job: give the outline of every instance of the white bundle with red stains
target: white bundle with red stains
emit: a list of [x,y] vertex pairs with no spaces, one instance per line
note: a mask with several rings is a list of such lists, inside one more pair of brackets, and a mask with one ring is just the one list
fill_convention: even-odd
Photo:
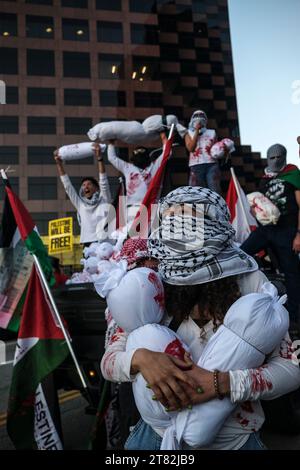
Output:
[[215,143],[211,148],[210,151],[211,157],[217,160],[225,157],[227,153],[231,153],[235,151],[234,143],[231,139],[225,138],[220,141]]
[[[225,371],[259,367],[263,364],[266,355],[273,351],[280,342],[287,332],[289,324],[288,312],[283,306],[286,296],[279,299],[277,289],[268,282],[263,285],[260,293],[249,294],[240,298],[231,306],[226,315],[223,323],[209,340],[203,351],[197,365],[205,369]],[[203,404],[194,406],[192,410],[185,410],[178,412],[167,413],[162,405],[152,400],[153,393],[147,388],[144,378],[139,373],[133,385],[133,390],[137,406],[142,417],[152,427],[161,429],[164,433],[161,449],[166,450],[181,449],[183,442],[193,448],[207,447],[213,442],[225,421],[236,406],[228,398],[212,400]],[[128,351],[138,348],[146,348],[156,351],[169,353],[182,358],[185,347],[180,341],[176,335],[165,327],[154,325],[148,325],[132,332],[128,337],[126,349]],[[132,305],[136,300],[132,298]]]
[[115,263],[111,270],[105,272],[98,276],[94,284],[96,290],[100,296],[106,298],[107,305],[114,319],[119,326],[126,331],[130,332],[137,328],[149,323],[159,323],[164,313],[164,295],[163,286],[159,276],[156,272],[148,268],[137,268],[127,272],[127,261],[123,260],[118,263]]
[[266,196],[259,192],[254,192],[247,195],[248,201],[253,211],[258,222],[264,225],[276,224],[280,216],[280,211],[276,205],[269,199]]
[[[94,144],[91,142],[84,142],[82,143],[72,144],[63,146],[58,149],[58,154],[60,158],[64,161],[69,161],[73,160],[89,158],[94,156]],[[106,145],[100,143],[101,153],[103,153],[106,149]]]
[[89,130],[87,134],[92,141],[98,139],[103,142],[106,142],[112,140],[119,140],[129,144],[133,144],[138,145],[147,143],[155,140],[159,137],[159,133],[163,131],[167,131],[173,123],[178,127],[178,132],[181,134],[186,132],[185,128],[179,124],[176,116],[172,115],[167,115],[164,122],[162,115],[151,115],[141,123],[134,121],[112,121],[101,123],[99,123]]

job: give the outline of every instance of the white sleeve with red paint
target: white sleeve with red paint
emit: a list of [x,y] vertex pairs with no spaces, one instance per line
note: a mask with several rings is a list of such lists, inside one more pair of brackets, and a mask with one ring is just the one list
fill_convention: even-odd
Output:
[[300,385],[300,371],[297,359],[288,333],[279,345],[267,359],[264,365],[258,368],[245,370],[230,371],[231,402],[235,402],[253,401],[261,399],[266,400],[272,400],[297,389]]
[[130,169],[130,166],[132,166],[117,156],[115,146],[111,144],[109,144],[107,154],[109,162],[118,170],[124,175],[126,176],[126,175]]
[[126,333],[117,325],[108,312],[107,317],[108,329],[106,349],[101,361],[101,370],[103,377],[107,380],[114,382],[127,382],[135,380],[135,376],[130,375],[131,360],[135,350],[126,351],[126,345],[128,334]]

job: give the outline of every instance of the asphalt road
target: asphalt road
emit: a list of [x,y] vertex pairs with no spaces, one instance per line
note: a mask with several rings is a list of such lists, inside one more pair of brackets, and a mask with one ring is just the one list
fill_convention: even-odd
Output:
[[[65,392],[61,391],[59,395],[65,448],[67,450],[84,450],[88,448],[90,432],[94,421],[94,416],[85,414],[86,402],[77,391],[73,391]],[[14,448],[6,432],[6,413],[7,401],[12,369],[12,361],[14,345],[10,344],[6,359],[9,364],[0,365],[0,450],[13,450]],[[268,431],[263,431],[262,438],[267,447],[271,450],[300,450],[300,435],[289,436]]]

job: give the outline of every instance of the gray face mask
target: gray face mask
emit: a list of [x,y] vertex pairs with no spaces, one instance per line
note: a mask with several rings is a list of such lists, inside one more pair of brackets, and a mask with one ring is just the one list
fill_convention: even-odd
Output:
[[287,151],[285,147],[280,144],[275,144],[268,149],[267,154],[267,159],[268,165],[267,170],[271,172],[277,173],[281,171],[286,165],[286,159]]

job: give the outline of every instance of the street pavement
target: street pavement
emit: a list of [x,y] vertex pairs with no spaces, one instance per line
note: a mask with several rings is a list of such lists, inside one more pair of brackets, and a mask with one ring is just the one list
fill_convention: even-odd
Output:
[[[69,392],[60,391],[59,395],[64,439],[66,450],[84,450],[88,448],[90,432],[92,428],[94,420],[94,416],[85,414],[85,410],[87,403],[85,399],[80,396],[79,392],[75,391],[67,391]],[[13,450],[14,448],[6,433],[6,409],[12,370],[12,363],[14,347],[14,343],[10,342],[6,359],[9,363],[0,365],[0,450]],[[288,436],[267,430],[263,430],[262,435],[262,440],[270,450],[300,450],[300,434]]]

